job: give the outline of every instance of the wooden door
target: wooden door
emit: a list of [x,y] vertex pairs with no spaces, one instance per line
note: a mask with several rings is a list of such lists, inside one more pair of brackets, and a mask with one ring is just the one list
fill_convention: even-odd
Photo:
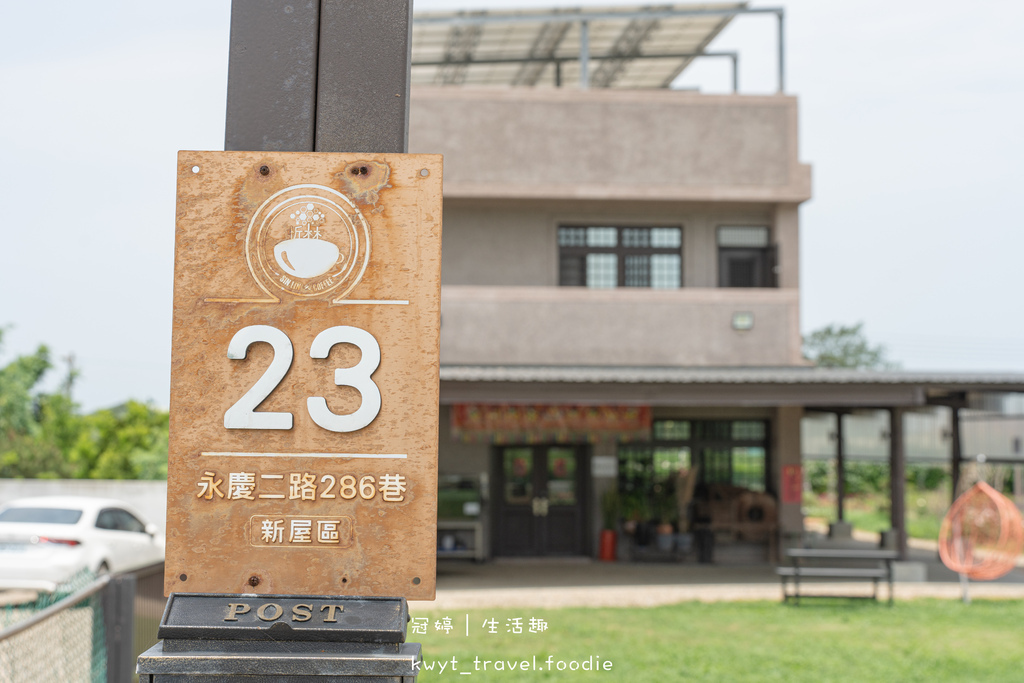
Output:
[[543,446],[511,446],[497,448],[496,478],[493,528],[494,532],[494,554],[504,556],[564,556],[586,554],[585,493],[585,458],[579,447],[570,445],[547,445]]

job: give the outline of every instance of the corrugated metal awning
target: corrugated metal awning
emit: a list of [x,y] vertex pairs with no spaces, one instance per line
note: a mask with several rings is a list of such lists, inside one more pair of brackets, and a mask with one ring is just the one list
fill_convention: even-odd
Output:
[[1024,392],[1024,373],[875,371],[806,367],[731,367],[727,368],[590,366],[440,366],[441,403],[473,403],[684,406],[746,406],[750,407],[799,406],[807,408],[922,406],[959,393]]
[[442,365],[440,372],[442,382],[512,382],[700,384],[861,385],[899,385],[930,386],[968,390],[1024,391],[1024,373],[882,371],[808,367],[728,367],[706,368],[693,367],[547,366],[462,366]]
[[419,13],[415,15],[412,48],[412,84],[417,85],[549,86],[580,83],[581,54],[588,56],[587,78],[590,88],[666,88],[694,60],[737,13],[745,11],[747,2],[722,2],[718,3],[652,5],[641,7],[620,7],[486,12]]

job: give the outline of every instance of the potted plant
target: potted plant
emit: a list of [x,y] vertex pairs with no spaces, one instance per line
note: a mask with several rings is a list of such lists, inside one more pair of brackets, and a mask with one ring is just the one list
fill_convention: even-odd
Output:
[[607,490],[601,498],[601,507],[603,523],[603,529],[601,533],[599,559],[603,561],[615,561],[617,550],[617,537],[616,530],[620,514],[621,502],[618,492],[614,490]]
[[649,499],[642,493],[635,491],[621,496],[621,516],[623,520],[623,531],[633,537],[633,542],[638,546],[647,546],[650,537],[648,525],[651,517],[651,507]]
[[675,549],[688,554],[693,544],[693,536],[691,532],[691,509],[699,469],[695,466],[690,468],[679,470],[676,481],[675,490],[678,517],[676,523],[677,529]]
[[664,551],[671,551],[674,545],[674,527],[673,523],[678,516],[678,508],[674,493],[664,492],[654,498],[655,513],[659,523],[656,528],[656,543],[659,550]]
[[620,495],[619,506],[620,504],[620,515],[622,519],[622,529],[625,534],[632,535],[636,532],[638,501],[635,493]]

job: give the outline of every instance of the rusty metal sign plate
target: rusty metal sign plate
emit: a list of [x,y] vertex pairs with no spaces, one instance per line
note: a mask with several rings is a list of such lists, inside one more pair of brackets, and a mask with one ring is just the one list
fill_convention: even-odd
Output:
[[178,170],[165,592],[377,596],[433,600],[435,587],[442,157],[435,155],[375,155],[244,152],[180,152]]

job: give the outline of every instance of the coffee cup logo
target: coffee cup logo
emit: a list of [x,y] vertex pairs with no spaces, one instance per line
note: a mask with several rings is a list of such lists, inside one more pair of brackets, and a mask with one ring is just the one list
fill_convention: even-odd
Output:
[[344,298],[360,280],[369,262],[370,248],[369,225],[354,203],[344,195],[326,186],[308,184],[292,186],[276,193],[264,202],[251,218],[246,235],[246,258],[251,273],[262,289],[273,297],[273,290],[301,297],[319,297]]
[[304,205],[300,205],[289,214],[289,220],[294,222],[292,237],[275,245],[274,250],[275,259],[281,267],[294,277],[307,279],[317,277],[326,273],[342,258],[338,247],[334,243],[324,240],[322,227],[326,219],[325,209],[312,202],[308,202]]

